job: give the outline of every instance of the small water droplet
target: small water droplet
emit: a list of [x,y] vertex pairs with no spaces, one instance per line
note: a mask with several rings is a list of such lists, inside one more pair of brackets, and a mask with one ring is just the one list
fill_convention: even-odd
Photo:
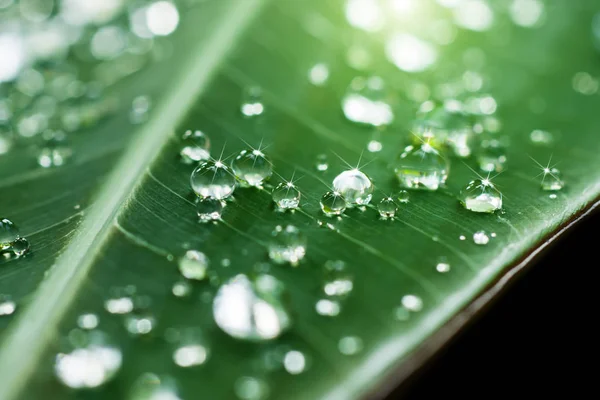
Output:
[[333,181],[333,187],[335,191],[342,195],[349,207],[357,205],[365,205],[369,203],[372,197],[373,185],[367,175],[357,169],[352,169],[340,173]]
[[552,144],[554,142],[554,138],[552,134],[550,132],[542,130],[535,130],[530,133],[530,139],[533,144],[540,145],[548,146]]
[[428,143],[424,143],[419,145],[406,147],[404,151],[399,157],[395,164],[394,171],[402,187],[413,189],[425,189],[434,191],[444,184],[448,176],[449,170],[449,163],[437,150]]
[[347,336],[340,339],[338,343],[338,348],[341,353],[345,355],[354,355],[360,352],[363,348],[363,343],[362,339],[356,336]]
[[562,189],[565,184],[561,177],[561,172],[556,168],[545,168],[543,172],[544,175],[541,186],[543,191],[558,191]]
[[201,198],[199,197],[196,201],[196,212],[199,218],[199,222],[204,223],[220,220],[224,206],[224,201],[210,197]]
[[343,112],[347,119],[353,122],[376,126],[388,125],[393,121],[394,117],[392,109],[386,100],[387,95],[383,79],[377,76],[373,76],[368,78],[358,77],[353,79],[342,101]]
[[436,266],[436,271],[442,273],[446,273],[450,271],[451,267],[449,263],[444,259],[440,259]]
[[180,153],[181,158],[184,163],[189,164],[201,161],[208,160],[210,157],[210,141],[207,135],[205,135],[201,130],[187,130],[182,137],[182,146]]
[[393,198],[387,197],[382,199],[379,203],[377,207],[379,214],[382,218],[387,219],[394,218],[397,210],[397,207],[395,203]]
[[460,203],[467,209],[474,212],[483,213],[491,213],[502,208],[502,195],[488,179],[478,179],[470,182],[461,192]]
[[316,311],[319,315],[332,317],[340,314],[341,308],[339,302],[337,301],[326,299],[321,299],[317,301],[317,302],[315,307]]
[[501,172],[504,170],[507,159],[506,152],[506,146],[502,139],[494,138],[486,138],[481,140],[479,148],[476,154],[476,157],[479,169],[485,172]]
[[412,312],[418,312],[422,310],[423,306],[423,302],[421,298],[415,295],[410,294],[402,297],[401,302],[402,306],[408,310]]
[[305,371],[306,365],[306,360],[305,356],[301,351],[291,350],[286,353],[283,361],[284,367],[289,374],[295,375],[299,374]]
[[342,298],[348,295],[353,289],[353,276],[346,271],[346,264],[340,260],[329,260],[324,264],[325,278],[323,286],[323,291],[328,297]]
[[291,321],[289,314],[283,304],[282,300],[284,292],[284,287],[282,283],[272,276],[263,274],[251,281],[246,275],[240,274],[226,282],[218,289],[213,302],[213,314],[216,324],[226,333],[234,338],[252,341],[264,341],[274,339],[290,327]]
[[242,150],[237,157],[231,162],[231,167],[236,177],[245,184],[256,187],[261,187],[264,181],[268,180],[272,174],[272,164],[262,151],[256,149]]
[[397,200],[401,203],[408,203],[409,201],[410,196],[408,191],[404,190],[400,190],[397,195]]
[[367,150],[372,153],[381,151],[383,147],[382,143],[376,140],[370,140],[367,146]]
[[327,65],[323,63],[316,63],[309,71],[308,76],[309,80],[313,85],[318,86],[323,86],[327,81],[329,77],[329,69]]
[[234,390],[237,397],[241,400],[263,400],[267,398],[269,394],[270,390],[268,385],[262,380],[254,377],[249,377],[245,376],[237,379],[234,385]]
[[153,329],[156,324],[155,318],[151,315],[145,314],[147,315],[128,315],[125,320],[125,327],[130,334],[134,336],[137,336],[149,334]]
[[324,214],[328,216],[337,216],[342,214],[346,210],[347,204],[345,199],[339,192],[331,191],[324,194],[321,198],[320,202],[320,206]]
[[117,297],[111,298],[106,300],[104,304],[105,308],[109,313],[114,314],[125,314],[129,313],[134,309],[134,305],[133,301],[131,297]]
[[459,238],[459,240],[463,241],[466,240],[466,236],[462,235],[460,235]]
[[41,151],[38,154],[37,161],[40,166],[44,168],[56,167],[64,165],[71,156],[72,152],[71,148],[69,147],[66,134],[62,131],[47,130],[42,135]]
[[285,210],[292,209],[296,209],[299,205],[301,194],[297,187],[291,182],[287,182],[283,183],[280,183],[273,189],[272,194],[272,198],[275,203],[280,209]]
[[485,231],[478,231],[473,234],[473,240],[475,244],[480,245],[485,245],[489,243],[490,239],[488,235],[487,235]]
[[199,197],[210,197],[219,200],[225,199],[233,194],[236,184],[235,178],[227,166],[219,161],[205,161],[200,163],[192,173],[190,180],[192,188]]
[[241,110],[242,114],[247,117],[254,117],[260,115],[264,112],[264,105],[262,102],[262,92],[261,88],[257,87],[250,87],[245,90],[242,101]]
[[186,297],[190,295],[192,290],[192,287],[188,281],[175,282],[172,288],[172,293],[177,297]]
[[90,330],[96,329],[99,323],[99,319],[97,315],[92,313],[87,313],[79,316],[77,320],[77,324],[81,329]]
[[200,344],[187,344],[176,349],[173,354],[173,360],[178,366],[186,368],[200,365],[205,363],[207,359],[209,354],[207,348]]
[[16,309],[16,303],[9,297],[11,296],[4,295],[0,295],[0,317],[10,315],[14,313]]
[[554,194],[550,194],[549,197],[551,199],[556,199],[557,197],[557,195],[553,193]]
[[321,172],[323,172],[327,170],[329,166],[328,164],[328,160],[327,155],[323,154],[319,154],[316,159],[316,169]]
[[268,253],[271,260],[278,264],[289,263],[293,266],[298,265],[299,261],[303,259],[306,253],[307,240],[304,234],[296,227],[288,224],[285,228],[278,225],[272,233],[272,237]]
[[148,119],[149,113],[151,106],[151,102],[150,97],[144,95],[133,98],[132,105],[130,112],[130,119],[131,123],[136,124],[140,124],[144,122]]
[[199,251],[195,250],[188,250],[183,257],[180,258],[179,263],[179,269],[182,275],[183,276],[188,279],[198,280],[202,280],[206,278],[209,265],[209,260],[207,256],[203,253]]
[[61,383],[71,388],[77,389],[86,388],[94,388],[100,386],[109,381],[115,376],[121,367],[122,359],[122,354],[120,349],[113,345],[109,344],[107,336],[98,331],[92,331],[83,336],[83,343],[77,345],[72,351],[64,353],[60,353],[56,356],[54,364],[54,371],[56,376]]
[[497,235],[495,232],[492,232],[490,235],[490,237],[494,238],[498,236]]

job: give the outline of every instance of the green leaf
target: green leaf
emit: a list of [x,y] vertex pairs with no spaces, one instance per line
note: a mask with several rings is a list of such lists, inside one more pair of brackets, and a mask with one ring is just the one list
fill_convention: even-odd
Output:
[[[33,398],[126,397],[138,378],[147,372],[173,377],[181,398],[233,398],[243,390],[244,376],[259,379],[273,399],[354,399],[370,393],[399,366],[410,373],[421,364],[416,352],[440,347],[438,338],[469,315],[460,312],[480,297],[490,285],[501,280],[520,259],[537,252],[558,229],[593,203],[600,193],[600,166],[596,114],[600,102],[597,95],[585,95],[599,74],[590,32],[591,16],[599,8],[590,1],[577,5],[545,4],[544,24],[534,28],[516,27],[507,16],[508,3],[494,5],[495,24],[490,31],[478,33],[456,28],[455,42],[441,48],[436,68],[420,74],[403,73],[385,59],[382,44],[387,33],[367,34],[347,25],[342,1],[265,2],[257,0],[203,2],[185,9],[177,33],[163,42],[173,47],[170,56],[113,85],[106,94],[118,97],[121,110],[102,123],[72,138],[73,159],[62,167],[46,169],[36,166],[27,147],[17,147],[0,157],[0,211],[18,225],[32,247],[27,257],[0,261],[0,294],[9,294],[18,306],[13,316],[0,316],[0,398]],[[506,172],[493,179],[504,196],[503,212],[481,215],[465,210],[457,199],[461,188],[474,178],[475,160],[452,158],[447,186],[435,192],[410,191],[410,202],[401,204],[394,220],[381,220],[373,207],[348,209],[341,218],[328,218],[320,211],[319,200],[337,174],[359,161],[376,186],[373,204],[399,189],[391,167],[406,141],[419,103],[410,99],[410,88],[424,84],[431,93],[453,79],[460,79],[468,69],[485,77],[485,89],[496,98],[502,134],[510,136]],[[223,149],[226,156],[263,143],[276,171],[271,184],[296,176],[303,197],[297,212],[275,212],[268,190],[239,187],[216,224],[198,224],[189,179],[193,167],[178,160],[182,132],[199,128],[211,138],[213,158]],[[219,285],[239,274],[253,275],[266,270],[285,285],[291,328],[281,336],[264,344],[231,339],[214,323],[212,302]],[[53,377],[52,364],[83,313],[99,315],[99,327],[123,352],[123,364],[115,379],[95,391],[75,391],[64,387]],[[391,99],[396,121],[380,133],[347,121],[341,111],[341,99],[354,76],[376,73],[394,90]],[[132,337],[123,326],[126,318],[106,312],[105,303],[115,289],[129,285],[148,300],[157,325],[147,337]],[[267,254],[274,227],[294,224],[308,239],[306,255],[297,267],[270,264]],[[341,301],[339,316],[321,316],[314,308],[324,298],[325,263],[342,259],[354,281],[351,293]],[[194,282],[191,296],[182,299],[172,295],[172,286],[181,279],[176,261],[189,249],[200,250],[210,258],[209,281]],[[204,364],[187,370],[173,363],[174,333],[198,327],[209,356]],[[552,158],[563,172],[567,186],[552,197],[540,189],[540,169],[531,158],[545,165]],[[239,111],[246,89],[256,86],[262,88],[263,115],[245,119]],[[132,98],[148,94],[154,105],[145,124],[132,126],[128,118]],[[346,54],[351,46],[364,46],[374,57],[368,71],[359,71],[347,65]],[[292,350],[302,352],[307,362],[302,374],[289,374],[278,358]],[[330,77],[323,86],[311,85],[306,76],[315,63],[327,63]],[[555,142],[544,147],[531,142],[529,133],[537,129],[552,131]],[[451,20],[450,11],[432,7],[435,17],[421,16],[424,21]],[[473,233],[484,230],[492,237],[486,246],[473,244]],[[314,168],[318,154],[328,154],[328,170],[321,172]],[[377,154],[363,151],[374,137],[384,146]],[[585,90],[573,90],[576,79],[588,79]],[[443,274],[435,269],[442,258],[451,268]]]

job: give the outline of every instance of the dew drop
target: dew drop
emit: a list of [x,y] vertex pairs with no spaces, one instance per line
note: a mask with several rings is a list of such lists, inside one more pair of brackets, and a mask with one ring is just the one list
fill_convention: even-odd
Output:
[[62,131],[57,131],[47,130],[42,135],[42,140],[41,149],[38,154],[37,161],[40,166],[44,168],[56,167],[64,165],[72,155],[72,151],[68,144],[66,134]]
[[178,366],[186,368],[191,367],[197,366],[205,363],[207,359],[209,354],[207,348],[200,344],[188,344],[177,348],[173,354],[173,360]]
[[490,239],[488,235],[487,235],[485,231],[478,231],[473,234],[473,240],[475,244],[480,245],[485,245],[489,243]]
[[488,138],[481,140],[480,146],[476,154],[476,158],[479,169],[485,172],[501,172],[504,170],[507,159],[506,152],[506,146],[501,139],[495,138]]
[[530,140],[533,144],[547,146],[551,145],[554,141],[554,137],[553,136],[550,132],[542,130],[535,130],[530,133]]
[[236,182],[234,177],[229,168],[219,161],[202,161],[192,173],[190,180],[192,188],[199,197],[208,197],[221,200],[231,196],[235,189]]
[[288,224],[285,228],[281,226],[277,226],[271,235],[272,237],[270,242],[268,251],[269,257],[272,261],[278,264],[290,263],[293,266],[297,266],[299,261],[303,259],[306,253],[307,240],[305,235],[296,227]]
[[367,150],[372,153],[381,151],[383,147],[382,143],[376,140],[371,140],[367,145]]
[[372,197],[372,193],[374,188],[372,183],[368,176],[357,169],[352,169],[340,173],[333,181],[333,185],[334,191],[340,194],[345,200],[348,206],[351,207],[357,205],[361,206],[369,203]]
[[345,355],[354,355],[360,352],[363,348],[363,343],[362,339],[356,336],[347,336],[340,339],[338,343],[338,348],[341,353]]
[[240,274],[225,282],[218,290],[213,301],[213,314],[216,324],[227,334],[238,339],[253,341],[265,341],[273,339],[289,328],[291,321],[289,314],[283,304],[284,287],[282,283],[272,276],[263,274],[252,280],[245,275]]
[[197,280],[201,280],[205,279],[207,275],[207,271],[210,263],[208,257],[203,253],[199,251],[195,250],[188,250],[183,257],[180,258],[179,263],[179,269],[183,277],[190,279]]
[[339,302],[334,300],[326,299],[321,299],[317,301],[315,308],[318,315],[332,317],[339,315],[341,308]]
[[558,191],[562,189],[565,184],[561,177],[561,172],[556,168],[545,168],[543,172],[544,173],[544,177],[541,184],[542,190],[547,191]]
[[553,193],[554,194],[550,194],[549,197],[551,199],[556,199],[557,197],[557,195]]
[[104,304],[105,308],[109,313],[114,314],[125,314],[129,313],[133,310],[134,306],[133,301],[131,297],[117,297],[111,298],[106,300]]
[[320,202],[320,206],[324,214],[328,216],[337,216],[342,214],[346,210],[347,204],[345,199],[339,192],[331,191],[324,194],[321,198]]
[[328,163],[328,159],[326,155],[325,154],[321,154],[317,156],[316,163],[316,167],[317,171],[323,172],[327,170],[329,166]]
[[466,240],[466,236],[462,235],[460,235],[459,238],[459,240],[463,241]]
[[204,223],[220,220],[224,206],[224,201],[210,197],[203,198],[199,197],[196,201],[196,212],[199,218],[199,222]]
[[381,218],[385,219],[389,219],[394,218],[397,210],[397,207],[395,203],[393,198],[387,197],[381,200],[377,206],[377,209]]
[[192,287],[188,281],[181,281],[175,283],[172,288],[172,293],[177,297],[187,297],[191,294],[192,288]]
[[207,135],[205,135],[201,130],[187,130],[182,137],[182,147],[180,153],[182,161],[187,164],[191,164],[196,162],[208,160],[210,157],[210,141]]
[[97,315],[92,313],[87,313],[79,316],[77,320],[77,324],[81,329],[90,330],[96,329],[99,323],[99,319]]
[[358,77],[353,79],[342,101],[342,106],[345,117],[352,122],[375,126],[389,125],[393,121],[394,117],[392,109],[390,105],[386,100],[387,96],[383,79],[377,76],[373,76],[368,78]]
[[397,195],[397,200],[401,203],[408,203],[409,201],[410,196],[408,191],[404,190],[400,190]]
[[401,302],[402,306],[408,310],[412,312],[418,312],[422,310],[423,306],[423,302],[421,298],[415,295],[410,294],[402,297]]
[[262,102],[262,92],[261,88],[257,87],[250,87],[245,90],[242,101],[241,110],[242,114],[247,117],[254,117],[260,115],[264,112],[264,105]]
[[316,86],[323,86],[327,81],[329,77],[329,69],[327,65],[323,63],[318,63],[313,66],[309,71],[308,76],[310,83]]
[[329,260],[324,264],[325,274],[325,278],[323,286],[323,293],[329,297],[342,298],[348,295],[352,291],[354,286],[353,281],[353,277],[346,270],[346,266],[344,262],[340,260]]
[[285,210],[292,209],[296,209],[299,205],[301,194],[297,187],[291,182],[286,182],[284,183],[280,183],[273,189],[272,194],[272,198],[275,203],[279,209]]
[[436,271],[440,273],[446,273],[450,271],[451,267],[449,263],[444,259],[440,259],[436,266]]
[[15,312],[16,308],[16,304],[9,296],[5,295],[0,295],[0,317],[3,316],[11,315]]
[[147,96],[143,95],[137,97],[133,99],[131,108],[130,113],[130,119],[131,123],[136,124],[140,124],[144,122],[148,119],[149,113],[151,106],[151,99]]
[[236,177],[245,184],[256,187],[261,187],[264,181],[268,180],[272,174],[272,164],[268,158],[259,150],[255,149],[241,151],[237,157],[231,162],[231,167]]
[[0,254],[7,255],[8,257],[12,256],[16,258],[20,257],[26,253],[29,249],[29,242],[24,238],[20,236],[17,226],[11,221],[5,218],[0,218]]
[[151,315],[128,315],[125,320],[125,327],[128,332],[134,336],[138,336],[145,335],[151,333],[156,324],[155,318]]
[[449,163],[435,148],[428,143],[424,143],[416,146],[407,146],[396,162],[394,169],[395,174],[401,186],[406,188],[415,189],[424,189],[434,191],[444,184],[448,176],[449,170]]
[[502,195],[488,179],[478,179],[470,182],[461,192],[460,203],[467,209],[474,212],[483,213],[491,213],[502,208]]
[[254,377],[249,377],[245,376],[237,379],[234,385],[234,390],[237,397],[241,400],[263,400],[267,398],[269,394],[270,390],[268,385],[262,380]]
[[284,357],[283,363],[285,368],[287,372],[293,375],[299,374],[305,371],[306,365],[306,358],[304,354],[299,351],[293,350],[287,352]]
[[85,335],[85,342],[77,346],[71,351],[67,353],[60,353],[56,356],[54,364],[54,372],[59,381],[66,386],[76,389],[87,388],[94,388],[100,386],[109,381],[117,374],[121,366],[122,360],[122,352],[115,346],[108,343],[107,336],[98,331],[91,331]]

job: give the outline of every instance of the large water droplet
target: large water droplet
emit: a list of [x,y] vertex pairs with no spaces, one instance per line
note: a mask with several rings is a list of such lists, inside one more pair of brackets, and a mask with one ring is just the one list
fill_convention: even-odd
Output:
[[396,214],[397,208],[393,198],[389,197],[386,197],[381,200],[377,206],[377,209],[381,218],[387,219],[394,218],[395,214]]
[[407,146],[396,162],[394,169],[395,174],[399,181],[401,186],[413,189],[425,189],[434,191],[444,184],[448,176],[449,170],[449,163],[435,148],[428,143],[424,143],[420,145]]
[[299,205],[301,194],[297,187],[291,182],[286,182],[284,183],[280,183],[273,189],[272,194],[272,198],[276,205],[282,210],[293,209],[297,208]]
[[189,164],[210,159],[210,141],[207,135],[205,135],[202,131],[196,130],[187,130],[182,137],[182,147],[180,152],[181,158],[183,162]]
[[210,197],[201,198],[199,197],[196,201],[196,211],[200,222],[204,223],[219,220],[221,217],[224,206],[224,202],[220,200]]
[[484,245],[488,244],[490,239],[486,232],[484,231],[478,231],[473,234],[473,240],[475,244],[480,245]]
[[357,169],[352,169],[340,173],[333,181],[333,187],[335,191],[343,196],[348,206],[361,205],[365,205],[369,203],[372,197],[373,185],[367,175]]
[[25,254],[29,249],[29,242],[24,238],[20,236],[17,226],[11,221],[5,218],[0,218],[0,254],[5,255],[8,257],[13,257],[18,258]]
[[204,161],[192,172],[190,180],[192,188],[197,195],[201,197],[209,197],[220,200],[224,199],[232,195],[235,189],[236,182],[234,177],[229,168],[219,161]]
[[306,253],[307,238],[297,227],[290,225],[284,227],[278,225],[272,233],[272,238],[269,247],[269,255],[270,259],[279,264],[288,263],[295,267],[304,257]]
[[541,184],[542,190],[549,191],[558,191],[562,189],[565,184],[561,177],[561,172],[556,168],[545,168],[543,172],[544,173],[544,177]]
[[491,213],[502,208],[502,195],[488,179],[478,179],[470,182],[461,192],[460,202],[467,209],[471,211],[483,213]]
[[353,79],[347,92],[342,101],[343,112],[347,119],[353,122],[376,126],[388,125],[393,121],[394,117],[392,109],[386,100],[386,95],[384,82],[382,78],[374,76],[369,78],[359,77]]
[[241,151],[239,155],[231,162],[231,167],[236,177],[244,183],[250,186],[258,187],[262,186],[263,182],[271,177],[272,173],[272,164],[268,158],[259,150],[255,149]]
[[179,269],[182,275],[187,279],[202,280],[206,278],[209,265],[209,260],[207,256],[203,253],[199,251],[195,250],[188,250],[183,257],[180,258],[179,263]]
[[241,274],[229,280],[218,289],[213,302],[213,315],[216,323],[223,331],[234,338],[255,341],[264,341],[276,338],[290,326],[291,320],[282,300],[284,289],[283,284],[275,278],[269,275],[260,275],[252,280],[245,275]]
[[105,335],[97,331],[91,331],[85,337],[85,342],[77,345],[73,350],[67,353],[60,353],[55,357],[54,369],[56,376],[61,383],[71,388],[77,389],[98,387],[112,379],[120,369],[122,361],[122,353],[116,346],[110,345]]
[[340,215],[346,210],[347,204],[345,199],[339,192],[335,191],[331,191],[324,194],[321,198],[320,202],[320,206],[324,214],[328,216],[336,216]]

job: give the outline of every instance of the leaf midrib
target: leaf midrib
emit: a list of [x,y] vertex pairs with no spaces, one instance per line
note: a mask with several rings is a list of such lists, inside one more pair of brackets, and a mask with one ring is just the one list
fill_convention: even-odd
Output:
[[46,346],[56,333],[58,323],[71,304],[90,270],[99,251],[109,237],[115,222],[120,214],[126,209],[130,200],[143,180],[149,166],[159,154],[177,124],[185,115],[189,108],[206,87],[213,73],[227,53],[232,48],[236,38],[258,12],[265,0],[237,0],[231,6],[227,15],[206,41],[198,41],[180,77],[156,108],[151,119],[140,130],[133,139],[110,176],[98,193],[97,200],[81,224],[77,233],[49,270],[47,277],[36,291],[29,304],[14,322],[6,333],[4,343],[0,351],[0,385],[3,399],[16,398],[36,366]]

